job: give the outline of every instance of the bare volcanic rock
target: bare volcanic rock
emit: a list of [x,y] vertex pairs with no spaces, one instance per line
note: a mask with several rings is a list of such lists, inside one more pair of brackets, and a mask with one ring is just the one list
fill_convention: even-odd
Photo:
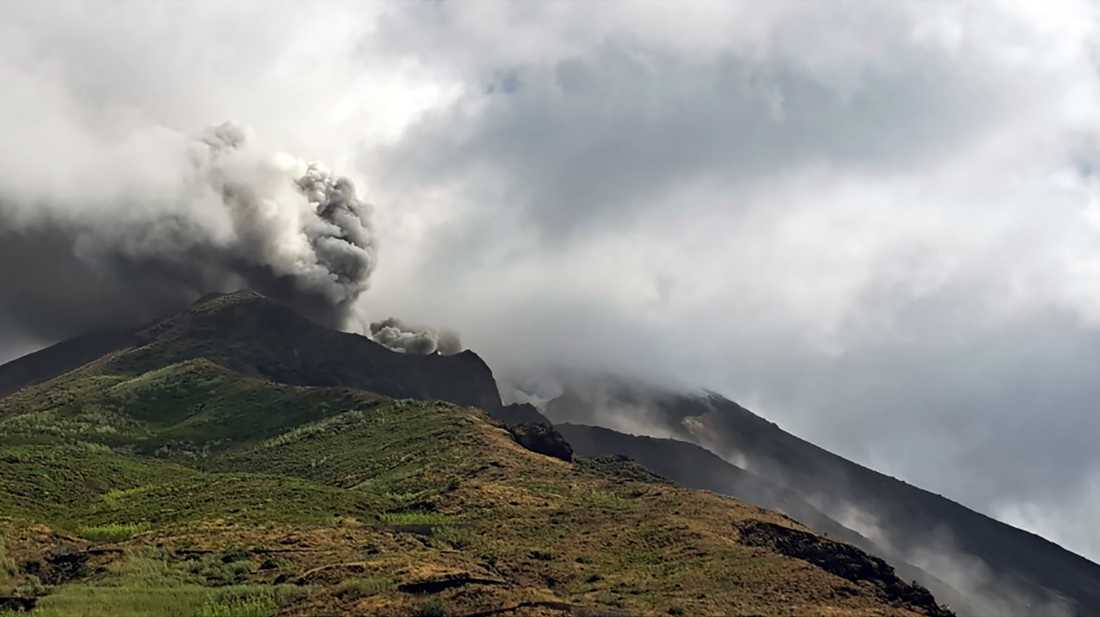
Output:
[[507,426],[528,423],[536,423],[551,424],[551,422],[534,406],[529,403],[514,403],[499,408],[495,410],[490,410],[490,415],[495,419]]
[[530,450],[568,462],[573,460],[573,449],[563,436],[548,423],[525,423],[510,425],[507,428],[517,443]]
[[897,577],[893,568],[881,559],[871,556],[852,546],[831,541],[807,532],[763,521],[747,520],[737,524],[741,543],[750,546],[766,548],[790,557],[808,562],[834,575],[856,583],[869,582],[877,587],[884,598],[895,606],[901,606],[931,617],[952,617],[954,613],[938,605],[930,592],[915,583],[907,585]]

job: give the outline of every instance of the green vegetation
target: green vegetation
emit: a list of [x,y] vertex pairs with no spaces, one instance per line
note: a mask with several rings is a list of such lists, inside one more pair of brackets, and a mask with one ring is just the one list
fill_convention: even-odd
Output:
[[[156,459],[125,454],[99,444],[77,442],[72,444],[54,445],[0,446],[0,509],[5,515],[52,521],[61,524],[77,510],[94,504],[106,495],[119,495],[121,491],[199,475],[196,470]],[[120,517],[114,520],[144,520],[140,517]],[[96,523],[115,522],[101,520]]]
[[392,592],[397,588],[393,580],[383,577],[373,577],[371,578],[362,578],[348,579],[341,582],[334,588],[334,594],[339,598],[346,601],[353,601],[375,595]]
[[752,518],[792,527],[792,521],[717,496],[676,489],[626,461],[585,461],[569,464],[524,450],[479,410],[444,403],[392,400],[354,389],[292,386],[238,374],[205,358],[170,363],[158,350],[141,348],[107,357],[60,377],[0,399],[0,595],[36,598],[35,617],[115,616],[262,617],[273,615],[458,615],[518,605],[573,606],[596,613],[717,615],[826,613],[838,616],[916,614],[888,604],[872,586],[859,586],[782,555],[738,542],[737,522]]
[[34,612],[34,616],[57,617],[93,616],[132,617],[147,617],[151,615],[179,617],[269,617],[275,615],[281,606],[280,602],[286,603],[297,597],[300,592],[295,589],[284,590],[270,586],[241,586],[213,589],[196,585],[184,585],[169,587],[69,585],[44,598]]
[[94,542],[120,542],[128,540],[137,534],[150,529],[152,527],[147,523],[122,524],[117,523],[104,525],[81,527],[79,531],[80,536]]
[[110,564],[106,569],[106,576],[97,580],[95,584],[79,583],[60,586],[41,599],[33,614],[37,616],[58,617],[96,616],[133,617],[156,615],[179,617],[268,617],[307,594],[310,589],[284,585],[239,584],[235,581],[241,577],[232,574],[234,562],[227,564],[212,558],[195,561],[175,562],[151,549],[139,549]]
[[430,512],[397,512],[395,513],[383,513],[379,517],[382,523],[389,525],[415,525],[436,526],[454,524],[454,517],[446,514]]
[[417,617],[446,617],[447,613],[446,609],[442,602],[437,598],[432,598],[422,603],[417,609],[415,613]]

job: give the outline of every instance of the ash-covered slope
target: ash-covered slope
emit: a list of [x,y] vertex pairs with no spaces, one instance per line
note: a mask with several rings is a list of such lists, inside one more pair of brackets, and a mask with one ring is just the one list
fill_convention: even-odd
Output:
[[[609,405],[682,440],[694,442],[768,480],[789,489],[829,517],[855,529],[892,553],[929,571],[963,593],[978,615],[1100,615],[1100,566],[1034,534],[1009,526],[942,497],[839,457],[789,433],[715,393],[687,394],[612,378],[605,378],[574,386],[548,405],[546,412],[552,421],[600,424],[604,416],[602,410]],[[871,522],[865,530],[859,526],[860,521]]]
[[246,290],[229,294],[214,294],[204,297],[188,309],[134,331],[93,335],[64,342],[0,366],[0,395],[58,375],[109,352],[126,350],[110,359],[116,370],[133,373],[195,358],[205,358],[246,375],[262,376],[278,382],[297,385],[354,387],[398,398],[436,399],[493,410],[502,405],[490,368],[472,350],[453,355],[412,355],[395,352],[360,335],[338,332],[311,321],[288,307],[258,293]]

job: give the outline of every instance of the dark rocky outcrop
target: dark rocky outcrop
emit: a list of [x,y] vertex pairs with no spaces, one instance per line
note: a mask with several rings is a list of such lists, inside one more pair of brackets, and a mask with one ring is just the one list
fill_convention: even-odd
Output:
[[808,562],[836,576],[855,583],[870,583],[877,587],[884,598],[895,606],[902,606],[930,617],[952,617],[954,613],[938,605],[930,592],[916,584],[906,584],[897,577],[893,569],[883,560],[869,555],[854,547],[829,540],[807,532],[759,520],[747,520],[736,524],[741,543],[750,546],[766,548],[790,557]]
[[473,585],[506,585],[507,581],[484,577],[480,577],[467,573],[456,573],[430,579],[402,584],[398,586],[398,590],[404,593],[417,594],[435,594],[451,588]]
[[528,403],[523,403],[519,404],[510,404],[491,411],[490,414],[493,418],[508,426],[527,423],[536,423],[551,424],[549,420],[534,406]]
[[546,423],[522,423],[508,426],[508,430],[517,443],[530,450],[568,462],[573,460],[573,449],[563,436],[550,425]]
[[21,612],[30,612],[36,607],[38,599],[32,596],[0,596],[0,611]]

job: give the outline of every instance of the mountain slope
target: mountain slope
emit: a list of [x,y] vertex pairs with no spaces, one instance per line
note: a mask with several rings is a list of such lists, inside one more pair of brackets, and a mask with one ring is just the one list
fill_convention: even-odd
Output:
[[[281,615],[803,615],[945,615],[926,591],[902,583],[886,564],[848,546],[815,535],[786,517],[716,495],[675,487],[622,460],[582,459],[572,464],[526,450],[480,409],[446,402],[393,399],[350,385],[376,383],[407,393],[436,392],[438,373],[418,383],[424,363],[384,358],[373,347],[301,324],[265,301],[240,296],[205,300],[189,311],[141,331],[141,344],[127,347],[0,399],[0,611],[37,604],[34,614],[47,617],[83,615],[233,617]],[[319,371],[307,361],[333,350],[346,361],[361,355],[371,360]],[[476,383],[452,385],[461,396],[480,392]],[[313,378],[333,380],[329,386],[293,384]],[[275,327],[303,327],[302,333],[271,329]]]
[[600,423],[602,405],[613,404],[618,411],[633,410],[635,416],[680,439],[698,444],[768,480],[791,489],[824,514],[869,537],[874,543],[935,574],[967,595],[979,614],[1018,615],[1100,615],[1100,566],[1035,535],[998,522],[947,499],[848,461],[786,432],[717,394],[690,395],[612,379],[577,386],[549,404],[546,414],[556,422]]
[[914,580],[934,593],[938,600],[951,606],[958,614],[973,614],[974,610],[961,593],[931,574],[906,562],[899,556],[830,518],[800,497],[796,492],[767,481],[728,462],[696,444],[670,439],[631,435],[604,428],[567,423],[554,426],[570,442],[579,455],[592,457],[611,456],[627,456],[653,472],[684,487],[709,490],[788,515],[817,532],[835,540],[850,544],[888,561],[903,580]]
[[134,335],[131,331],[105,331],[82,336],[62,342],[37,352],[22,357],[0,366],[0,396],[4,396],[25,386],[41,382],[96,359],[107,353],[138,343]]

